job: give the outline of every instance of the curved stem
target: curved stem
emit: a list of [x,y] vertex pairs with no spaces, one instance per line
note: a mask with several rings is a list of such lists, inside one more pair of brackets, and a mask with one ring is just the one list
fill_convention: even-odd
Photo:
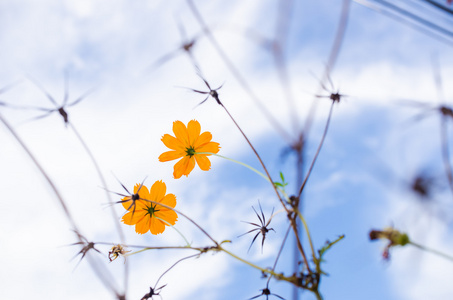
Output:
[[[280,248],[275,260],[274,264],[272,268],[272,271],[275,271],[275,269],[281,254],[285,244],[291,228],[291,226],[288,226],[288,228],[286,232]],[[272,275],[268,277],[267,284],[267,288],[272,277]]]
[[163,273],[161,275],[156,282],[154,286],[154,289],[156,289],[156,288],[158,284],[158,283],[163,276],[179,263],[182,261],[183,261],[190,258],[198,256],[200,254],[194,254],[196,255],[191,255],[178,260],[179,261],[177,261],[169,268]]
[[[95,168],[102,185],[106,191],[107,199],[111,207],[111,214],[122,244],[126,242],[124,233],[120,224],[118,221],[118,216],[113,206],[113,202],[110,194],[107,189],[108,189],[107,184],[98,164],[93,154],[87,145],[84,140],[76,129],[72,122],[68,122],[68,123],[90,158]],[[125,295],[128,289],[129,269],[129,264],[125,262],[124,267],[124,281]]]
[[68,122],[71,128],[80,142],[90,158],[95,168],[100,180],[102,185],[105,189],[108,201],[111,207],[111,212],[120,237],[121,242],[125,244],[125,240],[124,233],[118,221],[118,216],[114,208],[113,207],[113,201],[109,192],[108,193],[108,188],[104,177],[97,162],[97,161],[89,148],[75,127],[71,122]]
[[298,195],[299,198],[310,176],[314,166],[323,144],[326,137],[330,122],[332,114],[334,104],[333,100],[332,102],[327,120],[323,135],[322,136],[321,140],[314,157],[308,171],[306,176],[300,188]]
[[189,245],[190,247],[190,244],[186,238],[176,227],[165,220],[164,220],[161,218],[156,216],[152,216],[159,220],[163,222],[167,225],[174,229],[184,240],[188,247]]
[[[216,156],[230,161],[236,163],[245,167],[251,170],[266,180],[266,181],[271,182],[268,176],[267,176],[261,172],[247,164],[215,153],[207,152],[197,152],[194,154],[198,154],[211,155]],[[283,195],[285,199],[289,202],[290,200],[288,196],[284,190],[278,186],[277,187],[278,191]]]
[[268,176],[267,176],[261,172],[254,168],[249,165],[239,161],[214,153],[208,152],[196,152],[195,154],[213,155],[230,161],[236,163],[245,167],[251,170],[269,182],[271,182]]
[[[43,168],[29,149],[15,131],[0,113],[0,120],[10,132],[18,142],[33,162],[47,182],[55,194],[60,204],[78,239],[81,244],[84,244],[85,242],[82,238],[79,230],[64,200],[56,186],[45,170]],[[89,255],[86,256],[93,271],[104,285],[107,288],[115,294],[118,299],[120,296],[119,292],[116,289],[114,283],[106,278],[106,276],[111,274],[106,270],[99,270],[99,266],[94,259]]]
[[308,226],[305,219],[302,215],[298,209],[297,212],[299,218],[302,222],[304,226],[305,230],[306,231],[309,242],[312,252],[313,256],[313,260],[316,261],[316,253],[314,249],[313,242],[312,244],[312,239],[309,231]]
[[236,259],[254,268],[259,270],[264,273],[267,273],[279,279],[289,281],[286,277],[284,277],[280,274],[275,273],[273,270],[266,269],[252,263],[236,255],[220,246],[218,248],[219,251],[222,251],[226,253]]

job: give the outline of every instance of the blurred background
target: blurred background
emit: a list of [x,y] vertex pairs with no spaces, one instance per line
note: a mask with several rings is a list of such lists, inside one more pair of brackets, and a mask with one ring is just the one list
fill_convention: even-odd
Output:
[[[320,290],[325,299],[449,299],[453,294],[449,280],[453,275],[452,262],[411,247],[392,249],[390,260],[383,260],[384,242],[369,242],[368,231],[391,226],[408,233],[411,240],[446,253],[453,253],[452,196],[445,170],[445,145],[451,146],[450,119],[443,122],[437,107],[451,104],[453,93],[453,35],[452,6],[446,1],[262,1],[192,1],[211,33],[207,35],[188,1],[130,0],[54,1],[6,0],[0,1],[0,88],[0,112],[26,144],[60,190],[79,230],[90,241],[108,243],[95,246],[103,253],[87,253],[102,262],[106,279],[120,292],[124,292],[124,266],[122,258],[110,263],[107,254],[112,245],[120,242],[116,224],[125,211],[120,204],[114,207],[118,217],[113,219],[105,190],[125,193],[115,176],[130,190],[140,181],[149,187],[157,180],[163,180],[178,200],[176,208],[190,216],[218,240],[232,240],[227,249],[261,266],[272,267],[288,225],[284,212],[273,219],[262,250],[260,236],[247,253],[254,234],[238,236],[254,228],[244,222],[258,222],[253,209],[260,202],[266,217],[281,208],[270,184],[246,168],[217,157],[211,157],[212,169],[205,173],[197,167],[187,178],[173,179],[173,162],[161,163],[156,158],[167,149],[159,139],[171,130],[175,119],[186,123],[195,118],[222,148],[218,154],[239,160],[261,170],[260,164],[227,114],[212,98],[197,106],[206,97],[189,89],[208,90],[199,73],[218,91],[219,97],[257,149],[274,178],[284,172],[289,195],[297,192],[297,158],[288,148],[309,120],[313,122],[305,137],[304,172],[313,159],[325,127],[331,103],[327,96],[337,91],[344,96],[334,106],[328,134],[303,194],[302,208],[317,249],[343,234],[347,236],[327,253]],[[66,217],[51,188],[8,129],[0,126],[0,249],[0,299],[115,299],[115,295],[98,280],[87,261],[77,254],[81,249]],[[222,253],[208,253],[196,259],[188,259],[178,264],[160,280],[162,299],[247,299],[259,295],[267,285],[260,273]],[[195,253],[188,250],[146,251],[127,258],[129,266],[127,299],[140,299],[166,270],[179,259]],[[185,245],[178,233],[170,228],[160,235],[136,235],[133,226],[122,225],[127,245]],[[207,246],[210,242],[189,222],[180,215],[176,227],[196,246]],[[310,293],[300,291],[296,296],[291,285],[273,280],[269,286],[271,292],[285,299],[315,299]],[[276,270],[289,274],[294,271],[294,245],[291,239],[286,244]],[[102,183],[74,128],[91,150],[107,182]],[[65,102],[69,124],[55,110]],[[443,128],[450,142],[442,144]],[[280,45],[280,56],[271,46]],[[183,49],[192,42],[189,53]],[[113,202],[121,198],[112,193]]]

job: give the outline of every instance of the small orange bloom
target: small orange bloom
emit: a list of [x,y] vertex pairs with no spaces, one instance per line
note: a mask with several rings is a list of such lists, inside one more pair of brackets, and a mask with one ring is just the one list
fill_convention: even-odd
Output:
[[163,162],[183,158],[174,165],[174,178],[177,179],[184,175],[188,176],[195,166],[195,161],[202,171],[207,171],[211,168],[211,163],[207,156],[211,154],[197,154],[203,152],[218,153],[220,148],[218,142],[211,142],[212,136],[211,132],[204,132],[200,134],[202,128],[197,120],[191,120],[186,127],[181,121],[175,121],[173,124],[173,131],[176,137],[166,134],[161,139],[165,146],[173,150],[165,152],[159,156],[159,161]]
[[167,206],[174,208],[176,204],[176,198],[174,194],[166,194],[166,186],[164,182],[160,181],[156,181],[152,186],[150,192],[146,186],[142,185],[139,191],[140,184],[136,184],[134,187],[134,194],[139,194],[139,199],[135,200],[135,205],[133,206],[129,203],[130,197],[123,198],[123,207],[128,211],[122,218],[122,222],[128,225],[135,225],[135,231],[140,234],[146,233],[149,231],[154,235],[162,233],[165,229],[165,226],[169,224],[174,225],[178,217],[175,211],[157,204],[146,201],[146,200],[150,200],[161,203]]

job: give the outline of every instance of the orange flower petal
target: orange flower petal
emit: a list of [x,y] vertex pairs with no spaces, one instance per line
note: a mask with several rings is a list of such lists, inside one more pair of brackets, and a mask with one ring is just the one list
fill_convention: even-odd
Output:
[[211,165],[211,163],[209,159],[206,155],[195,155],[195,158],[197,163],[201,170],[206,171],[207,171],[210,169]]
[[186,175],[187,176],[193,169],[195,165],[195,160],[192,156],[192,158],[188,157],[190,156],[186,156],[174,165],[174,172],[173,174],[175,179],[179,179],[182,175]]
[[130,211],[124,215],[123,214],[122,221],[123,223],[129,225],[133,225],[137,223],[146,215],[146,211],[142,210],[138,211],[136,210],[135,212],[132,210]]
[[192,146],[196,149],[201,146],[205,144],[210,142],[212,138],[212,134],[211,133],[207,131],[208,132],[203,132],[197,139]]
[[163,197],[160,202],[163,204],[174,208],[176,205],[176,196],[173,194],[168,194]]
[[188,134],[186,126],[180,121],[175,121],[173,124],[173,131],[177,139],[181,141],[183,145],[188,145]]
[[130,205],[131,207],[132,201],[132,200],[130,196],[128,196],[123,198],[120,200],[124,202],[121,202],[121,203],[126,210],[129,210]]
[[164,134],[164,135],[161,139],[165,146],[173,150],[179,150],[183,151],[185,150],[185,146],[182,142],[182,141],[168,134]]
[[140,234],[144,234],[150,230],[150,224],[151,220],[148,214],[143,220],[136,224],[135,229],[136,232]]
[[185,156],[185,153],[181,154],[181,152],[177,151],[169,151],[162,153],[158,158],[160,162],[164,162],[174,160],[182,157]]
[[220,149],[219,143],[214,142],[210,142],[196,149],[196,152],[203,152],[218,153]]
[[138,193],[140,198],[143,199],[149,199],[149,191],[147,187],[143,185],[139,184],[136,184],[134,187],[134,193]]
[[190,120],[187,126],[188,135],[189,139],[189,145],[194,145],[194,142],[198,139],[199,135],[200,137],[201,127],[198,121],[194,120]]
[[164,211],[160,211],[155,213],[156,217],[157,217],[173,225],[176,223],[178,217],[176,213],[177,212],[175,212],[171,210],[168,210]]
[[161,233],[165,230],[165,226],[164,223],[159,220],[155,219],[157,218],[152,218],[150,223],[150,227],[149,228],[152,234],[156,235]]
[[157,181],[152,185],[151,190],[151,192],[149,200],[160,202],[163,197],[164,199],[166,192],[166,187],[165,183],[160,180],[161,181]]

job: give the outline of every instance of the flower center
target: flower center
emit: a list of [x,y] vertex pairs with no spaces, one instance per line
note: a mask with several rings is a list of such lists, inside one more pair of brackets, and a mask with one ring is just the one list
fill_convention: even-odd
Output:
[[150,206],[146,208],[145,209],[150,216],[151,217],[153,217],[155,212],[156,212],[160,211],[156,209],[156,206],[158,205],[154,204],[150,204]]
[[186,150],[187,156],[191,157],[196,153],[195,149],[191,146],[189,147],[187,147]]

